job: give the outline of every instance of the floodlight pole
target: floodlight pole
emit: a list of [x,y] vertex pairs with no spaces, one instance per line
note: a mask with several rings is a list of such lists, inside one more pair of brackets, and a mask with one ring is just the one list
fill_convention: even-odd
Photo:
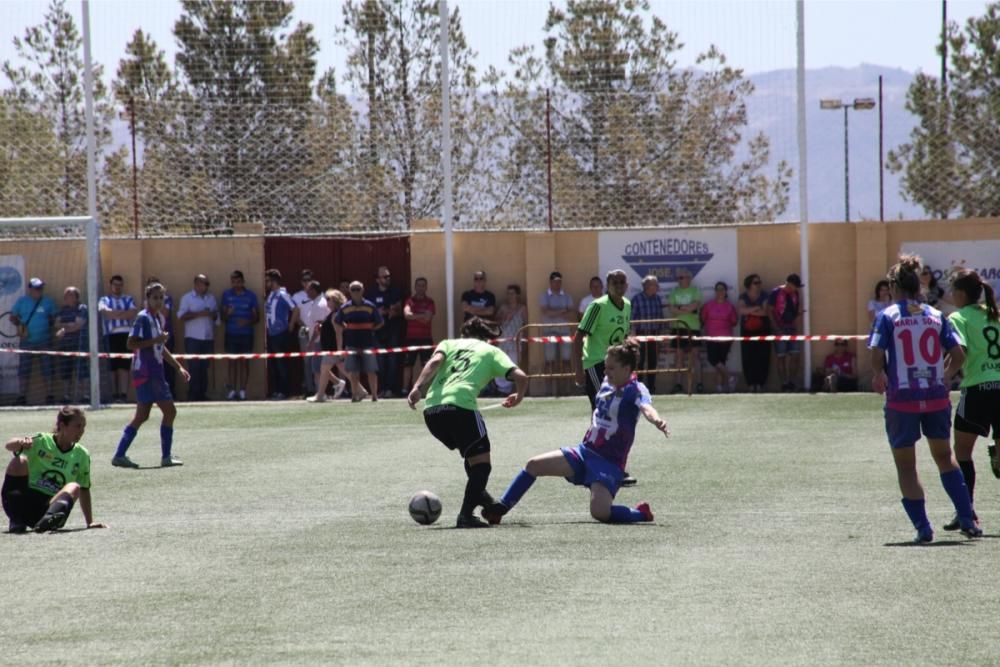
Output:
[[871,98],[857,98],[852,102],[844,102],[840,100],[820,99],[820,110],[838,110],[843,109],[844,119],[844,193],[845,209],[844,218],[846,222],[850,222],[849,166],[849,130],[848,111],[852,109],[857,110],[870,110],[876,107],[876,101]]

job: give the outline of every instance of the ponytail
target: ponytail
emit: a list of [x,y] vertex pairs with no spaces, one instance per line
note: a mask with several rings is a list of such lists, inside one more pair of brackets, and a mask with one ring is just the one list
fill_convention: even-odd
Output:
[[967,269],[959,269],[955,274],[952,280],[952,290],[964,292],[969,304],[977,304],[984,295],[988,321],[1000,322],[1000,312],[997,305],[995,292],[991,285],[982,279],[977,272]]

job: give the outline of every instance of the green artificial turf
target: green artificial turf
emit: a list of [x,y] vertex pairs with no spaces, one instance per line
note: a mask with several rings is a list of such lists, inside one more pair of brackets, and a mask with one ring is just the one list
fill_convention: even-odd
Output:
[[[940,530],[952,511],[924,444],[917,454],[938,539],[932,546],[909,546],[914,533],[902,510],[877,396],[748,395],[717,397],[655,397],[674,434],[668,440],[643,421],[628,465],[640,484],[619,492],[620,503],[650,502],[657,519],[653,525],[608,526],[590,519],[586,491],[559,479],[541,478],[499,528],[453,530],[465,480],[460,458],[437,443],[403,401],[180,406],[174,445],[183,468],[124,470],[109,466],[114,446],[132,412],[121,407],[90,413],[84,444],[92,452],[95,517],[111,528],[84,532],[78,508],[59,534],[0,535],[2,609],[0,664],[367,664],[920,665],[997,664],[1000,654],[992,640],[1000,597],[992,572],[1000,554],[998,490],[979,442],[977,504],[987,535],[976,542]],[[586,399],[530,400],[515,409],[484,411],[494,451],[490,489],[497,497],[530,456],[577,442],[589,423]],[[441,496],[445,512],[435,526],[417,526],[406,513],[409,496],[426,487]],[[0,412],[2,438],[52,427],[53,412]],[[129,452],[138,463],[153,466],[160,461],[156,410]]]

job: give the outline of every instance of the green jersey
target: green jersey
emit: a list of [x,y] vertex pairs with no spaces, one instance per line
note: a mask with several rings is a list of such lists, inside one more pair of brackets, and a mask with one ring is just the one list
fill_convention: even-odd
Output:
[[[700,304],[702,300],[702,294],[700,288],[692,286],[686,288],[678,287],[674,288],[671,292],[668,299],[668,304],[673,307],[690,305],[695,303]],[[699,309],[692,313],[674,313],[674,317],[685,323],[692,331],[700,331],[701,327]]]
[[461,338],[444,340],[436,346],[435,353],[440,352],[444,354],[444,361],[438,370],[426,396],[425,407],[428,408],[444,404],[453,405],[473,411],[477,410],[477,398],[482,389],[495,377],[504,377],[516,366],[501,349],[479,339]]
[[54,497],[68,482],[77,482],[82,488],[89,489],[91,485],[90,474],[90,456],[88,451],[77,443],[67,452],[62,452],[58,447],[52,433],[38,433],[33,438],[32,447],[21,452],[28,460],[28,482],[29,488]]
[[632,305],[625,297],[621,309],[613,303],[607,294],[590,302],[578,327],[578,331],[586,334],[583,347],[583,370],[588,369],[604,361],[608,347],[623,342],[630,328]]
[[949,319],[966,350],[967,357],[963,367],[963,379],[960,386],[963,388],[978,385],[983,383],[1000,381],[1000,325],[996,322],[988,320],[985,305],[974,304],[966,306],[950,315]]

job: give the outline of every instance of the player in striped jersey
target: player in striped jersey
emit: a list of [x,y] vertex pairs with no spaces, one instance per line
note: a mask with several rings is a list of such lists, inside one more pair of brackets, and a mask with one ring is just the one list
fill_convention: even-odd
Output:
[[473,316],[462,325],[461,338],[442,341],[435,350],[408,396],[408,404],[414,410],[427,388],[424,417],[428,430],[449,449],[457,450],[463,458],[468,480],[461,509],[456,522],[456,528],[476,528],[489,526],[473,514],[477,506],[488,507],[495,502],[485,489],[492,469],[490,455],[491,445],[481,413],[477,409],[477,396],[493,378],[502,377],[515,382],[515,390],[503,402],[503,407],[512,408],[521,403],[528,384],[528,378],[501,349],[486,342],[500,336],[499,328],[493,323]]
[[966,356],[948,321],[939,310],[919,301],[921,258],[907,254],[887,273],[895,301],[876,317],[868,346],[872,352],[873,390],[886,394],[885,417],[886,428],[895,463],[904,509],[917,531],[916,542],[932,542],[934,533],[926,512],[924,491],[917,473],[915,447],[923,432],[939,470],[941,481],[955,508],[963,534],[969,537],[981,536],[982,532],[975,518],[967,486],[950,446],[951,407],[947,379],[961,367]]
[[[949,319],[966,353],[966,360],[962,367],[961,397],[956,413],[954,425],[955,453],[969,490],[970,500],[974,500],[976,474],[973,458],[973,449],[978,436],[989,437],[991,428],[994,442],[988,446],[989,458],[993,474],[1000,478],[1000,463],[996,447],[1000,442],[1000,317],[993,288],[974,271],[962,269],[952,278],[952,301],[959,310],[950,315]],[[943,528],[952,531],[961,527],[957,516]]]
[[499,501],[483,510],[483,517],[495,525],[512,509],[540,476],[565,477],[570,483],[590,488],[590,513],[596,520],[608,523],[634,523],[654,520],[648,503],[641,503],[634,508],[612,504],[623,479],[627,458],[634,441],[640,415],[669,437],[669,427],[652,405],[648,390],[634,374],[639,362],[639,344],[634,338],[608,348],[604,363],[606,376],[598,392],[591,425],[579,445],[552,451],[532,458],[514,479]]

